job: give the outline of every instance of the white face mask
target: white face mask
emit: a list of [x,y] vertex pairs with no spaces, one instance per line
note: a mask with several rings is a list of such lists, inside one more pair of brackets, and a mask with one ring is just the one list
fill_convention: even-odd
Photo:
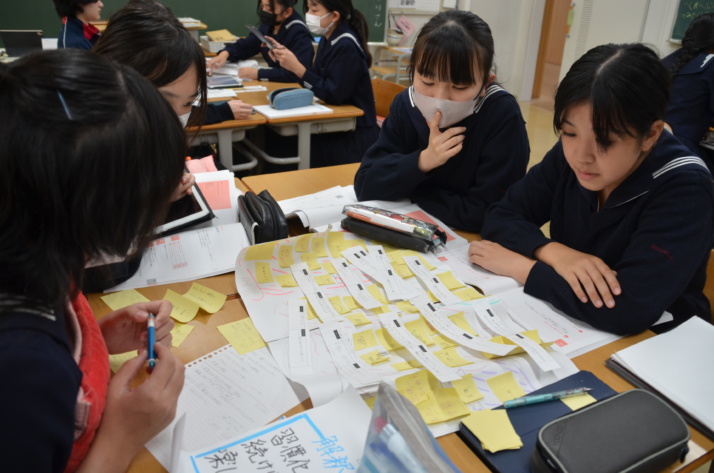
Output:
[[478,95],[472,99],[465,101],[453,101],[425,96],[413,88],[413,101],[426,120],[430,122],[434,117],[437,111],[440,111],[442,115],[439,124],[439,128],[446,128],[454,124],[459,122],[474,113],[474,108]]
[[310,32],[315,35],[320,36],[324,35],[332,26],[334,23],[334,21],[330,23],[331,24],[324,28],[321,27],[321,20],[328,16],[333,12],[331,12],[321,17],[307,13],[306,16],[306,24]]
[[191,112],[181,115],[178,116],[178,117],[181,123],[184,128],[187,126],[188,121],[191,114]]

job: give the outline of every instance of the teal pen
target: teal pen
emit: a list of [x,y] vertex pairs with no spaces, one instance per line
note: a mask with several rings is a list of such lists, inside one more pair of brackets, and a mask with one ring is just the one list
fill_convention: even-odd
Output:
[[556,392],[522,397],[510,400],[504,402],[504,407],[508,409],[527,405],[561,399],[564,398],[574,396],[585,393],[591,390],[591,388],[583,387],[574,389],[559,391]]
[[156,358],[154,349],[154,345],[156,341],[155,328],[155,317],[153,314],[149,314],[147,324],[147,347],[148,351],[147,356],[148,360],[148,366],[150,370],[154,369],[156,362]]

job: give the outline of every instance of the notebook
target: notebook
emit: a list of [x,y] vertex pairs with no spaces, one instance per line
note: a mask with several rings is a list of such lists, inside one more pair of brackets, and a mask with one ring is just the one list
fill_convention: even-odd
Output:
[[0,30],[0,35],[6,51],[9,57],[19,57],[33,52],[42,50],[42,40],[43,32],[40,30]]

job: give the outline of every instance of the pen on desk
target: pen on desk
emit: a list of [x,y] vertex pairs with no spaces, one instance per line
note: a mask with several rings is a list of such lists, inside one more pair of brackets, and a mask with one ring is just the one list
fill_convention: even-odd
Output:
[[155,326],[155,317],[153,314],[149,314],[147,324],[148,324],[147,331],[147,343],[148,347],[147,360],[149,369],[152,370],[154,369],[156,362],[156,358],[154,350],[154,345],[156,341]]
[[510,400],[504,402],[504,407],[508,409],[527,405],[561,399],[564,398],[574,396],[585,393],[591,390],[591,388],[583,387],[568,390],[558,391],[556,392],[522,397]]

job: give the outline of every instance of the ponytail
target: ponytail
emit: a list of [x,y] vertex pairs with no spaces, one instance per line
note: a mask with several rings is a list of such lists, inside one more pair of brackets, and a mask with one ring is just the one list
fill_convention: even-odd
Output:
[[[372,57],[368,47],[368,24],[365,15],[354,7],[351,0],[315,0],[321,4],[329,11],[335,11],[339,13],[341,21],[346,22],[348,26],[356,32],[361,45],[367,58],[368,67],[371,67],[372,61]],[[304,11],[308,11],[308,0],[304,0]]]
[[687,29],[683,38],[681,52],[671,69],[672,75],[676,75],[682,67],[688,63],[696,56],[704,52],[714,52],[714,13],[704,13],[694,19]]

